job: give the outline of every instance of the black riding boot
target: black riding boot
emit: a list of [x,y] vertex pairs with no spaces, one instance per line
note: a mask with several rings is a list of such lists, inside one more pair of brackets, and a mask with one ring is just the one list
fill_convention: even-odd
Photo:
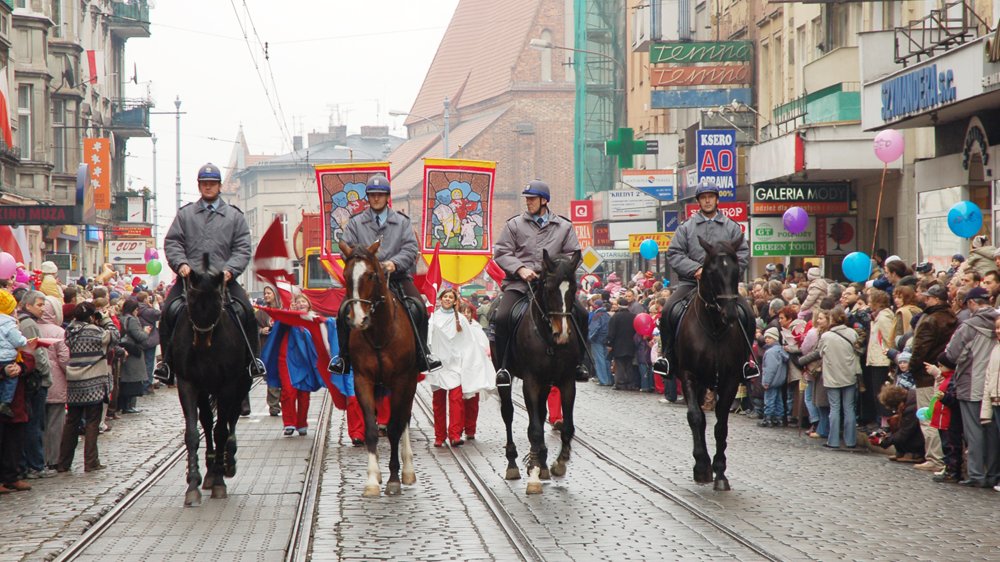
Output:
[[671,369],[674,362],[672,351],[673,351],[673,339],[668,330],[665,330],[661,324],[661,356],[653,363],[652,368],[653,372],[666,379],[672,378]]
[[339,353],[331,359],[328,369],[331,373],[341,375],[347,374],[350,370],[349,347],[349,343],[350,329],[346,320],[346,311],[341,310],[337,317],[336,322],[338,334]]
[[428,339],[429,318],[427,318],[426,309],[421,306],[422,310],[418,311],[415,318],[413,319],[416,326],[416,342],[418,353],[418,367],[421,372],[433,372],[442,368],[442,362],[431,353],[429,348],[426,343]]
[[588,314],[578,301],[574,308],[574,318],[578,329],[576,330],[581,345],[582,355],[575,371],[576,382],[587,382],[591,379],[591,375],[594,371],[587,343],[587,339],[589,328]]
[[169,364],[171,356],[170,357],[173,326],[172,319],[162,318],[159,326],[161,353],[161,360],[155,365],[153,374],[155,379],[167,385],[171,386],[175,384],[175,380],[174,373]]

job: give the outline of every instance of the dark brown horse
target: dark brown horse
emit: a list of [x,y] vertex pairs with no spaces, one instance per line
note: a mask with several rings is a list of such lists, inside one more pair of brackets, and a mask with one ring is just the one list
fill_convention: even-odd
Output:
[[[553,386],[560,390],[563,413],[562,446],[556,460],[551,467],[551,475],[564,476],[570,455],[571,443],[575,431],[574,416],[576,366],[585,352],[582,345],[583,338],[577,337],[578,328],[573,315],[577,288],[576,271],[581,261],[581,251],[575,251],[570,259],[563,258],[551,259],[547,251],[543,251],[543,268],[538,284],[538,292],[532,291],[526,315],[510,338],[511,349],[506,352],[509,372],[523,381],[523,395],[529,419],[528,430],[530,449],[526,468],[530,474],[525,493],[542,494],[542,479],[550,479],[550,469],[546,465],[547,450],[544,437],[544,426],[547,410],[547,398]],[[513,406],[510,385],[499,385],[498,390],[501,401],[501,412],[506,428],[506,457],[508,461],[505,478],[509,480],[520,479],[520,472],[516,463],[518,457],[512,434]],[[492,355],[496,368],[502,369],[504,350],[494,349]]]
[[202,481],[198,466],[197,451],[200,443],[199,420],[206,436],[206,473],[203,489],[211,489],[211,498],[224,498],[228,496],[224,478],[235,476],[237,444],[235,430],[240,414],[242,401],[249,391],[251,380],[248,370],[251,359],[234,316],[224,307],[225,285],[223,272],[210,271],[206,253],[202,271],[192,270],[188,278],[177,281],[185,284],[186,305],[178,314],[170,348],[176,372],[178,394],[185,420],[185,441],[188,462],[185,506],[198,506],[201,502],[201,494],[198,488]]
[[380,495],[381,476],[377,456],[378,430],[375,411],[376,391],[389,393],[391,413],[387,431],[390,444],[390,476],[385,488],[386,495],[397,495],[401,493],[399,446],[402,438],[402,484],[410,485],[416,482],[408,431],[419,372],[413,329],[403,304],[390,289],[387,275],[376,256],[380,245],[379,240],[369,247],[351,247],[342,240],[338,245],[345,261],[344,271],[346,297],[341,309],[351,328],[349,348],[353,368],[355,393],[365,419],[365,440],[369,457],[367,477],[363,497],[376,497]]
[[[712,482],[714,473],[714,489],[723,491],[731,489],[725,474],[729,411],[743,377],[743,367],[750,353],[745,325],[741,326],[740,307],[749,308],[738,292],[740,267],[737,252],[742,240],[735,244],[721,243],[713,246],[698,238],[706,254],[698,287],[678,330],[675,348],[676,366],[674,370],[681,378],[688,411],[687,416],[693,437],[694,481],[701,483]],[[714,431],[716,450],[714,459],[710,461],[705,437],[706,419],[701,406],[709,389],[716,393],[716,421]]]

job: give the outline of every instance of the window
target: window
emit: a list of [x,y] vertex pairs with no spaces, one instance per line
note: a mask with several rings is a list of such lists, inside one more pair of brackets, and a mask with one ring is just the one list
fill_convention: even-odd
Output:
[[[966,198],[964,186],[957,186],[948,188],[923,192],[918,194],[917,234],[918,240],[918,261],[932,261],[938,264],[948,263],[953,253],[967,253],[966,241],[953,235],[948,227],[947,220],[948,211],[952,205]],[[984,225],[989,225],[990,221],[986,215],[984,219]]]
[[[540,49],[541,65],[541,82],[550,82],[553,80],[552,75],[552,52],[554,49],[550,48]],[[552,44],[552,34],[548,29],[542,31],[541,36],[541,40],[548,44]]]
[[21,150],[22,158],[28,160],[32,160],[32,109],[33,105],[32,94],[32,85],[21,85],[18,89],[18,144]]
[[289,235],[288,230],[288,214],[281,212],[273,213],[272,220],[276,219],[280,220],[282,227],[284,239],[288,240]]
[[52,0],[51,13],[51,18],[54,24],[52,31],[53,37],[60,38],[64,36],[62,17],[62,0]]
[[52,99],[53,151],[54,172],[63,173],[67,172],[67,138],[65,124],[65,101],[60,99]]

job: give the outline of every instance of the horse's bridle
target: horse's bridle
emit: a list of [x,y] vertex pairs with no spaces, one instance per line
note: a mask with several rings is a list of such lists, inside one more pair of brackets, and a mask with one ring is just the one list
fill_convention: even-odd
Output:
[[[355,302],[364,305],[369,306],[369,314],[373,315],[379,306],[385,304],[386,300],[385,294],[381,294],[380,283],[376,283],[376,288],[374,292],[378,292],[378,298],[369,300],[369,299],[354,298],[346,299],[341,303],[341,307],[344,308],[348,307]],[[347,262],[355,260],[363,260],[363,258],[358,258],[350,257],[345,264],[345,272],[347,269]]]
[[539,300],[533,290],[532,285],[529,281],[527,284],[530,295],[530,299],[539,313],[543,315],[546,319],[550,320],[554,317],[559,318],[570,317],[574,316],[572,312],[548,312],[543,309],[539,303]]
[[209,327],[201,327],[196,324],[190,311],[190,301],[188,298],[189,284],[188,280],[185,276],[183,279],[183,286],[184,298],[189,307],[188,314],[188,318],[193,331],[197,334],[208,334],[212,333],[222,319],[226,300],[227,287],[224,282],[220,295],[220,311],[214,322]]
[[718,301],[736,301],[742,297],[738,294],[724,294],[714,295],[711,301],[702,294],[701,285],[701,279],[698,279],[697,295],[705,304],[706,308],[712,309],[718,312],[722,313],[722,307]]

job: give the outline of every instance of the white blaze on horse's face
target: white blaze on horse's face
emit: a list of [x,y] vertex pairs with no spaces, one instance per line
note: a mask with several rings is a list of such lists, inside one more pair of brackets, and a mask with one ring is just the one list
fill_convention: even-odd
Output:
[[559,317],[559,327],[555,334],[555,340],[557,344],[564,345],[568,343],[570,335],[568,318],[565,314],[569,312],[567,309],[567,294],[571,284],[567,281],[561,281],[559,286],[563,315]]
[[368,271],[367,263],[359,260],[352,262],[351,270],[349,276],[352,282],[352,291],[351,298],[354,299],[351,306],[351,313],[349,316],[349,325],[353,328],[359,329],[366,325],[368,319],[361,302],[359,300],[359,287],[362,279]]

